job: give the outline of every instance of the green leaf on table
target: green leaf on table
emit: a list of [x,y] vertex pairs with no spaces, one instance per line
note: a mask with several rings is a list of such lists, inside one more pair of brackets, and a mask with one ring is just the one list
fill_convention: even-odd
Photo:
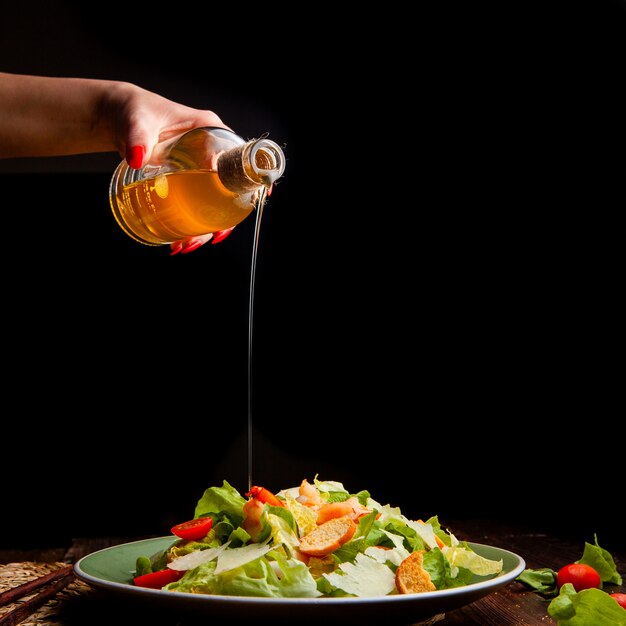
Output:
[[533,569],[527,568],[515,579],[528,587],[533,591],[541,594],[547,597],[553,597],[558,595],[557,576],[556,572],[549,568],[545,568]]
[[548,614],[557,621],[558,626],[626,626],[626,611],[606,592],[595,588],[583,590],[577,593],[572,584],[568,583],[562,586],[559,595],[551,601],[548,607]]
[[597,571],[600,576],[603,583],[622,585],[622,578],[618,572],[612,555],[606,550],[600,547],[598,543],[597,535],[594,535],[595,545],[586,542],[583,554],[581,558],[577,563],[582,563],[590,566]]

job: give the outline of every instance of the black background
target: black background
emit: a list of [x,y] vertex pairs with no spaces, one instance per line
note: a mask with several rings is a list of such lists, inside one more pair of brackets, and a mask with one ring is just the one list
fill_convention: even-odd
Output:
[[241,224],[227,240],[184,256],[134,243],[115,224],[108,205],[108,185],[118,154],[2,161],[4,360],[0,543],[10,546],[48,545],[76,536],[166,534],[171,524],[189,517],[204,489],[225,479],[243,492],[248,486],[248,416],[254,424],[252,482],[276,490],[318,475],[398,506],[411,517],[513,519],[590,540],[594,531],[607,548],[622,541],[624,422],[618,301],[624,277],[611,274],[623,261],[623,232],[612,225],[623,210],[623,96],[626,12],[623,1],[520,4],[420,3],[408,14],[395,7],[337,15],[331,3],[244,8],[127,8],[76,3],[9,3],[0,20],[0,68],[7,72],[125,79],[189,105],[213,110],[246,139],[266,132],[286,149],[287,171],[264,209],[256,269],[251,389],[248,396],[248,310],[254,219]]

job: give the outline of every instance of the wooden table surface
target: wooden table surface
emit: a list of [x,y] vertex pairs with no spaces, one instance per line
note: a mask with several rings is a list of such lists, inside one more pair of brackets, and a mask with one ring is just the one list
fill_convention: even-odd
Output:
[[[580,558],[585,542],[561,538],[548,534],[482,520],[460,520],[446,525],[460,539],[501,547],[520,555],[530,568],[549,567],[557,571],[561,566]],[[547,614],[548,601],[514,581],[501,590],[462,608],[448,612],[443,620],[437,622],[437,626],[469,625],[480,626],[549,626],[557,624]],[[94,590],[83,597],[70,598],[62,607],[61,618],[54,621],[35,621],[31,623],[74,626],[127,625],[140,623],[158,626],[191,626],[194,622],[158,611],[150,612],[145,604],[124,606],[124,612],[111,605],[107,595]],[[73,563],[83,556],[101,548],[126,542],[137,538],[75,538],[70,545],[31,550],[17,549],[0,549],[0,563],[41,562],[58,562]],[[599,543],[613,554],[619,572],[626,580],[626,552]],[[626,591],[626,586],[618,587],[612,586],[608,591]]]

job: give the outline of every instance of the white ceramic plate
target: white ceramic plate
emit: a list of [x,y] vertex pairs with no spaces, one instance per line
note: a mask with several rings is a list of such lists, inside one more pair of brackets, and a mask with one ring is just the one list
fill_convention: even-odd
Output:
[[185,615],[202,615],[217,618],[275,624],[315,624],[326,626],[329,621],[345,624],[408,624],[425,620],[468,604],[496,591],[514,580],[525,568],[525,560],[512,552],[496,547],[474,543],[469,544],[477,553],[487,558],[503,561],[503,571],[493,578],[476,577],[475,581],[464,587],[422,593],[364,598],[268,598],[219,596],[174,592],[136,587],[131,582],[137,556],[150,556],[166,548],[175,541],[177,537],[169,536],[122,544],[98,551],[84,557],[75,564],[75,573],[83,581],[95,587],[156,606],[169,607]]

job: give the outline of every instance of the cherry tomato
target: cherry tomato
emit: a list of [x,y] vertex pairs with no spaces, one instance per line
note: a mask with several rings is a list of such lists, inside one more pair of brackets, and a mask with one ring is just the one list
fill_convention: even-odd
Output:
[[285,507],[284,501],[282,501],[275,495],[267,489],[263,487],[257,486],[253,486],[245,495],[250,498],[250,497],[254,498],[263,503],[266,503],[272,506],[276,506]]
[[212,526],[212,517],[205,517],[191,520],[178,524],[171,528],[171,532],[175,535],[183,539],[190,541],[195,541],[204,538],[210,530]]
[[601,584],[601,577],[595,569],[588,565],[580,563],[571,563],[561,568],[557,574],[557,584],[559,588],[566,583],[571,583],[577,592],[585,589],[594,588],[599,588]]
[[166,568],[166,569],[138,576],[134,578],[134,583],[136,586],[156,589],[160,589],[164,586],[181,578],[186,573],[183,571],[179,571]]
[[625,609],[626,609],[626,593],[622,593],[616,592],[614,593],[608,594],[613,598]]

